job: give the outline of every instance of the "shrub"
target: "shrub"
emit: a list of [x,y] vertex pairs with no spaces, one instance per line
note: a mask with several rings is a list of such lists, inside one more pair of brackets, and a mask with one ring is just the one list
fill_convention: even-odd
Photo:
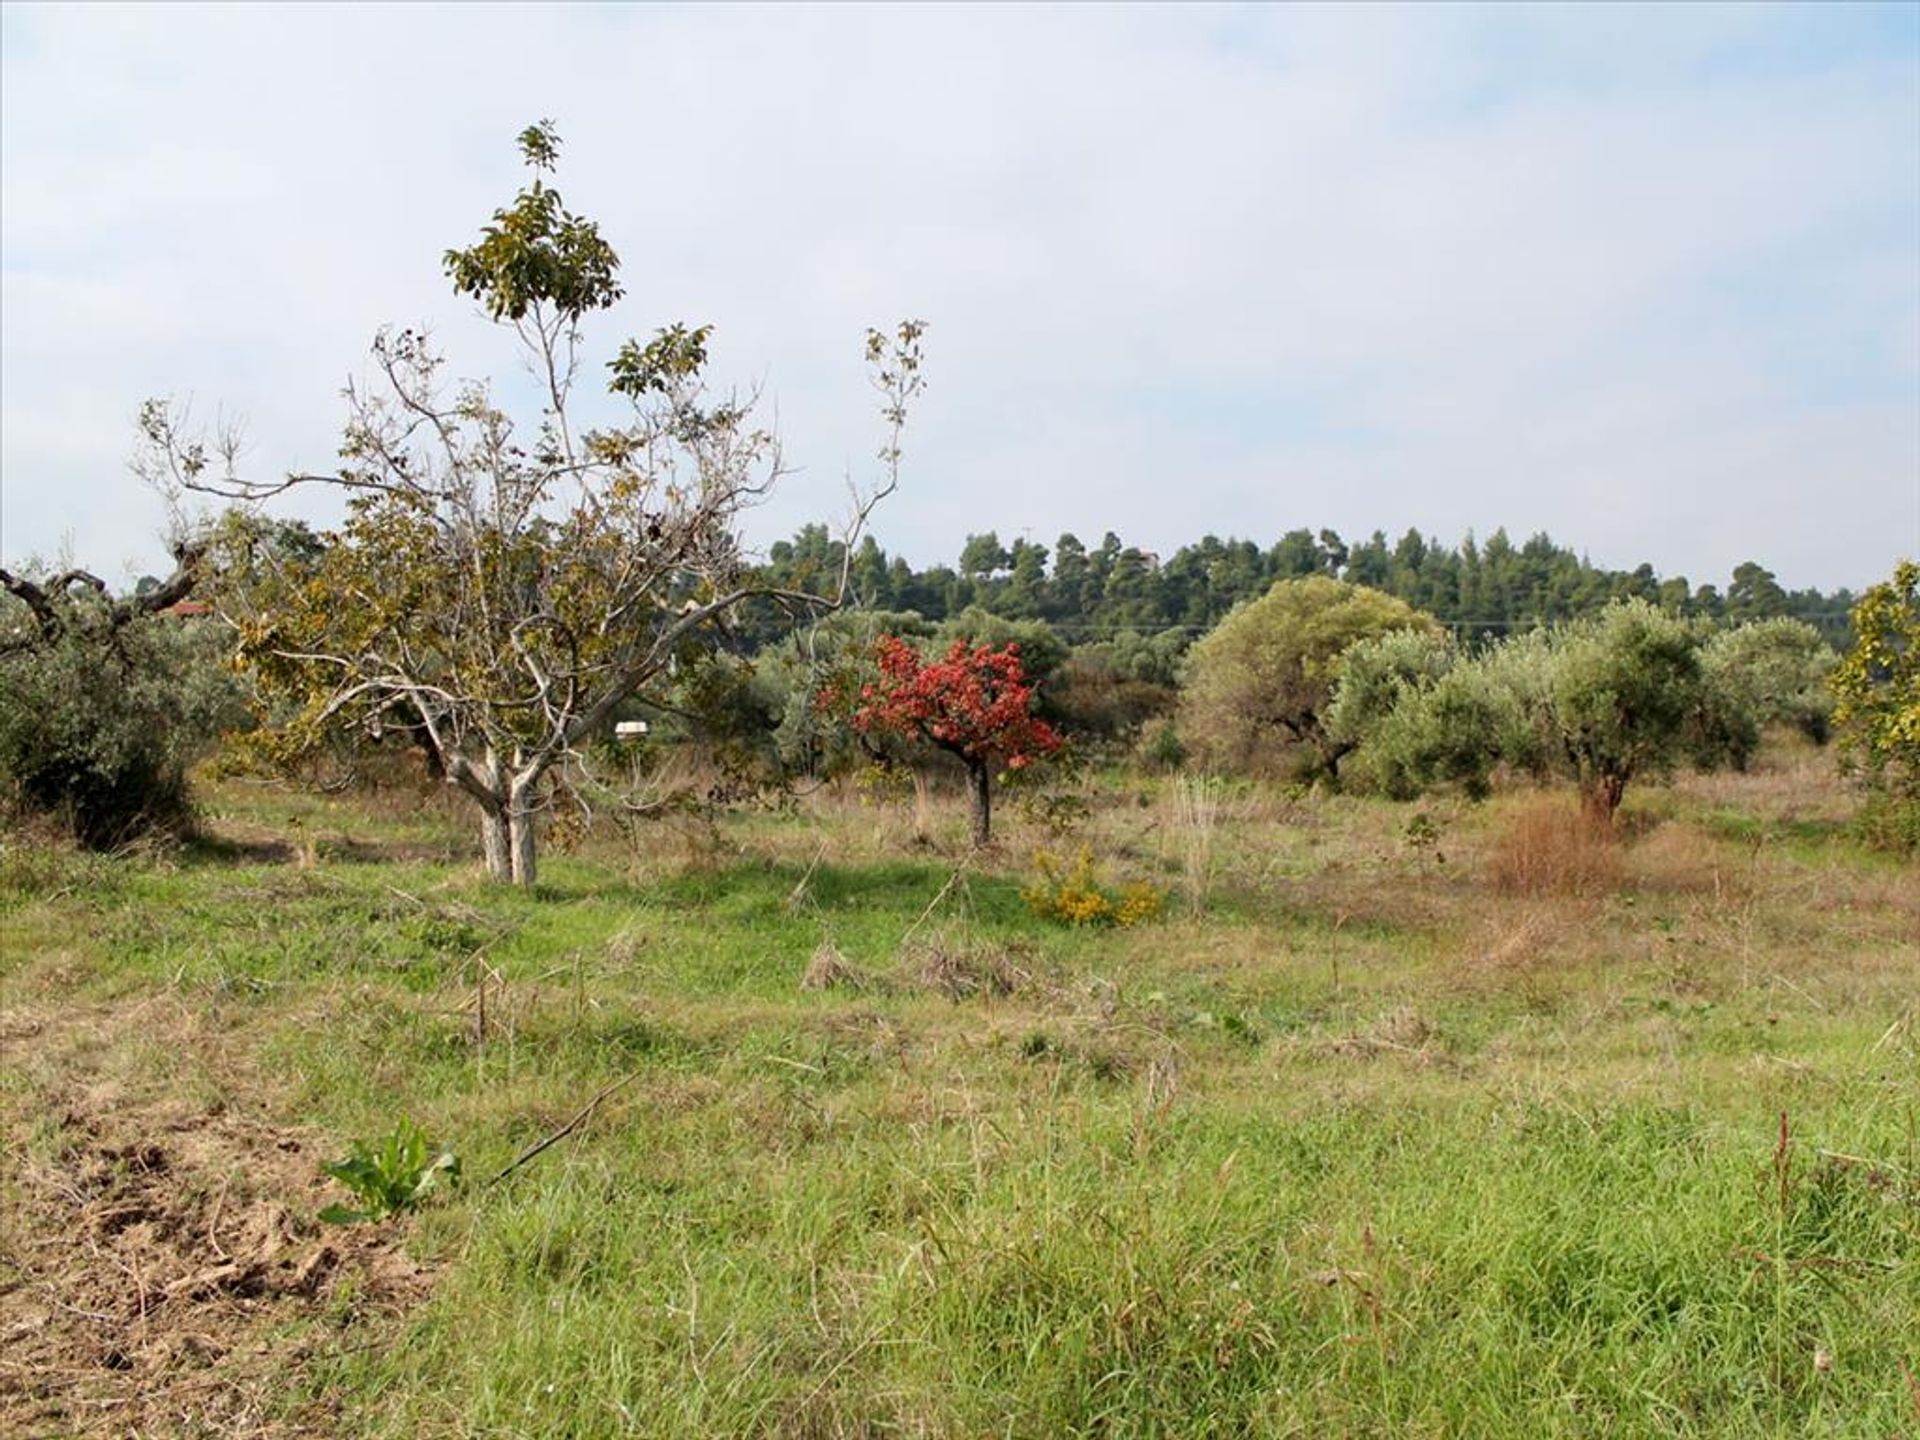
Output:
[[1090,653],[1077,652],[1056,669],[1042,691],[1042,713],[1069,734],[1093,741],[1120,741],[1137,734],[1145,724],[1165,714],[1175,704],[1176,692],[1169,686],[1131,678]]
[[1139,761],[1150,771],[1163,774],[1177,771],[1187,762],[1188,750],[1172,720],[1160,720],[1146,727],[1136,751]]
[[1729,747],[1702,743],[1707,731],[1725,737],[1739,729],[1738,697],[1710,685],[1700,660],[1701,636],[1691,625],[1642,601],[1624,601],[1592,617],[1518,637],[1424,681],[1404,679],[1392,711],[1373,729],[1368,767],[1388,792],[1404,798],[1437,781],[1459,782],[1475,798],[1487,793],[1494,768],[1503,765],[1541,777],[1559,773],[1575,781],[1595,818],[1611,820],[1630,781],[1669,773],[1684,757],[1711,764]]
[[1091,852],[1084,848],[1070,867],[1049,852],[1038,851],[1033,859],[1038,878],[1021,893],[1035,915],[1074,927],[1107,926],[1126,928],[1161,917],[1167,894],[1143,882],[1133,882],[1114,892],[1099,885]]
[[191,809],[186,770],[224,730],[247,723],[244,691],[222,660],[222,634],[209,622],[159,616],[109,630],[72,622],[44,642],[0,657],[0,805],[19,814],[49,816],[86,848],[115,849],[151,831],[178,832],[190,825]]
[[1920,562],[1902,560],[1889,580],[1868,589],[1850,615],[1855,643],[1833,672],[1830,683],[1837,702],[1832,721],[1839,736],[1843,764],[1858,772],[1874,789],[1920,803]]
[[1356,747],[1347,777],[1361,788],[1380,791],[1398,798],[1408,798],[1419,789],[1406,772],[1407,736],[1401,733],[1392,744],[1382,743],[1408,698],[1452,671],[1459,656],[1447,636],[1428,630],[1399,630],[1357,641],[1342,654],[1339,678],[1326,714],[1327,733],[1337,742]]
[[1757,745],[1760,726],[1789,725],[1817,744],[1828,740],[1835,703],[1826,683],[1838,657],[1810,624],[1782,616],[1715,632],[1702,647],[1701,660],[1710,688],[1725,701],[1713,709],[1732,717],[1722,744],[1734,767],[1744,769]]
[[1289,762],[1295,769],[1337,778],[1339,764],[1354,744],[1329,733],[1325,721],[1345,650],[1358,641],[1397,630],[1435,629],[1435,622],[1393,596],[1319,575],[1279,582],[1263,598],[1234,609],[1191,651],[1181,712],[1182,734],[1210,766],[1225,769],[1273,769]]
[[1367,729],[1357,761],[1361,778],[1395,799],[1411,799],[1435,783],[1459,784],[1472,799],[1483,799],[1490,791],[1493,772],[1501,764],[1539,775],[1548,771],[1547,737],[1538,718],[1551,704],[1546,680],[1551,662],[1544,634],[1517,637],[1480,656],[1440,669],[1423,679],[1409,676],[1397,686],[1391,710]]
[[1920,854],[1920,797],[1882,791],[1870,795],[1853,823],[1853,832],[1862,841],[1873,848],[1900,854]]

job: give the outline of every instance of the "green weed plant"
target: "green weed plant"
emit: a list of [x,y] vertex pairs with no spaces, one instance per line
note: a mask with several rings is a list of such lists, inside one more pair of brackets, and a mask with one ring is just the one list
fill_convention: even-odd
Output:
[[333,1203],[320,1212],[319,1218],[326,1223],[344,1225],[378,1221],[413,1210],[442,1182],[457,1183],[460,1172],[459,1160],[448,1150],[436,1149],[417,1125],[403,1119],[384,1137],[372,1143],[355,1142],[348,1157],[322,1166],[325,1173],[351,1190],[360,1202],[359,1208]]

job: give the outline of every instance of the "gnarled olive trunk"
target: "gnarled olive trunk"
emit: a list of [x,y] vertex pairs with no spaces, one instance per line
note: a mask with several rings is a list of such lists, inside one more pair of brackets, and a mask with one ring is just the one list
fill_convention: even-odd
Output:
[[1603,773],[1588,777],[1581,786],[1582,806],[1590,818],[1601,827],[1612,828],[1629,776],[1618,773]]
[[534,807],[532,803],[534,787],[537,782],[536,778],[515,783],[510,792],[507,814],[511,856],[511,880],[523,888],[532,888],[536,881],[536,836]]

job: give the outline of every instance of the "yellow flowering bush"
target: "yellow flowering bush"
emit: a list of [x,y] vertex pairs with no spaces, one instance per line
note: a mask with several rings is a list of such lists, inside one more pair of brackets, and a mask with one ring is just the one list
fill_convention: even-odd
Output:
[[1112,893],[1102,887],[1097,879],[1091,851],[1084,847],[1070,866],[1048,851],[1035,852],[1036,879],[1021,893],[1032,911],[1040,917],[1073,926],[1131,926],[1159,918],[1164,906],[1165,892],[1143,882],[1133,882]]

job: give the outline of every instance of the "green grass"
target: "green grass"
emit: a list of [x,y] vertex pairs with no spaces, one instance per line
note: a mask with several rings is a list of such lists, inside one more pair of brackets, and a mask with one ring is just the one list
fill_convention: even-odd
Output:
[[[1887,1437],[1920,1427],[1910,1372],[1920,1368],[1920,930],[1911,880],[1830,831],[1764,811],[1729,820],[1724,781],[1706,803],[1674,791],[1620,888],[1599,898],[1495,894],[1476,868],[1500,808],[1449,815],[1437,866],[1402,845],[1405,811],[1345,800],[1225,819],[1210,914],[1123,931],[1064,931],[1026,912],[1020,832],[919,927],[950,947],[995,947],[1020,973],[1017,989],[954,1000],[923,985],[900,944],[953,873],[938,854],[890,852],[863,811],[733,823],[737,853],[716,863],[550,856],[534,896],[486,887],[438,812],[368,818],[359,841],[305,867],[218,841],[171,861],[118,864],[13,855],[0,870],[7,1013],[177,1004],[205,1048],[143,1046],[135,1030],[91,1038],[92,1051],[12,1057],[0,1104],[16,1146],[48,1126],[65,1067],[113,1062],[129,1088],[202,1094],[347,1142],[409,1117],[461,1155],[470,1183],[397,1225],[435,1280],[408,1314],[344,1327],[324,1312],[277,1400],[290,1424],[324,1396],[339,1436],[1770,1436]],[[1089,840],[1115,870],[1176,880],[1178,849],[1148,837],[1130,791],[1098,809]],[[212,808],[252,843],[289,819],[353,839],[355,814],[228,785]],[[803,991],[798,978],[825,937],[878,985],[859,991]],[[496,1186],[484,1179],[629,1074],[583,1128]],[[484,975],[492,1020],[478,1040],[474,1007]]]

